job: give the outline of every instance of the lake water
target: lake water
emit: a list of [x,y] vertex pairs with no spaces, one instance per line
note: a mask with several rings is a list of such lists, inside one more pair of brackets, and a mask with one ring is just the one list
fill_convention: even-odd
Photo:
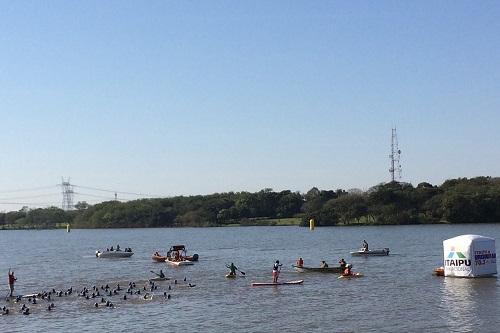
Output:
[[[0,231],[0,274],[5,275],[0,291],[2,297],[0,307],[5,304],[15,313],[0,317],[0,332],[73,331],[230,332],[498,332],[500,328],[500,284],[496,278],[466,279],[436,277],[431,275],[432,269],[442,265],[442,240],[462,234],[473,233],[500,239],[500,225],[483,224],[479,225],[439,225],[318,228],[314,231],[298,227],[266,227],[82,230],[6,231]],[[29,306],[33,314],[26,316],[17,312],[23,303],[4,302],[4,296],[8,293],[7,272],[11,266],[17,275],[16,293],[27,294],[44,290],[91,287],[104,284],[125,286],[130,281],[135,281],[137,286],[143,286],[152,275],[149,271],[162,268],[166,275],[179,280],[177,285],[167,282],[159,283],[152,300],[144,300],[141,293],[122,300],[123,290],[119,296],[106,297],[114,302],[115,308],[93,307],[101,298],[87,300],[74,294],[52,299],[56,309],[49,312],[45,301]],[[308,266],[318,266],[321,259],[333,266],[342,257],[354,265],[354,271],[363,272],[365,276],[357,279],[337,279],[335,274],[295,273],[291,266],[300,255]],[[174,268],[151,260],[151,254],[157,250],[163,253],[173,244],[186,244],[189,254],[198,253],[201,259],[192,266]],[[304,285],[272,287],[250,287],[252,281],[271,281],[271,268],[277,258],[284,264],[279,281],[305,279]],[[129,259],[99,259],[94,256],[95,250],[117,245],[133,248],[135,254]],[[390,247],[391,255],[386,257],[357,258],[349,256],[349,251],[359,248],[365,238],[372,248]],[[232,262],[247,274],[245,278],[225,279],[225,264]],[[164,290],[172,295],[169,301],[163,297]],[[192,289],[186,283],[196,284]]]

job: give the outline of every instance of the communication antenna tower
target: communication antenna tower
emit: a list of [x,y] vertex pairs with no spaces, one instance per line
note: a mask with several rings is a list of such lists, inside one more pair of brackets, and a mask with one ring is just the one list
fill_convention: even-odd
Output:
[[389,155],[391,164],[389,171],[391,175],[391,181],[394,182],[398,179],[400,180],[401,178],[402,169],[400,163],[400,159],[401,151],[398,147],[398,141],[397,137],[396,128],[392,128],[391,147],[391,154]]
[[66,211],[68,210],[72,210],[74,208],[73,203],[73,196],[74,194],[73,187],[70,183],[70,178],[66,181],[65,182],[64,177],[62,177],[62,183],[61,183],[63,199],[62,200],[62,209]]

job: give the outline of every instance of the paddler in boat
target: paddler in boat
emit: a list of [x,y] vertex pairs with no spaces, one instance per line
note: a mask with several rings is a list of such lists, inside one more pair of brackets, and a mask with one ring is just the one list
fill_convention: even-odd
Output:
[[362,250],[366,252],[367,250],[368,252],[368,244],[365,239],[364,241],[363,239],[363,243]]
[[351,269],[352,265],[351,264],[347,264],[342,275],[344,276],[348,276],[352,275]]
[[320,268],[328,268],[328,264],[324,261],[321,261]]
[[300,256],[299,258],[296,262],[296,266],[299,267],[303,267],[304,263],[302,258]]
[[273,279],[273,283],[277,283],[278,281],[280,270],[282,264],[279,263],[279,259],[278,261],[277,259],[273,267],[272,275]]
[[347,263],[345,262],[344,258],[341,258],[341,260],[339,262],[341,270],[344,271],[346,267]]
[[116,251],[120,251],[120,247],[119,244],[117,244],[116,249]]
[[226,265],[227,268],[231,270],[230,271],[229,275],[233,276],[237,275],[236,274],[237,267],[233,264],[235,263],[231,263],[230,265]]

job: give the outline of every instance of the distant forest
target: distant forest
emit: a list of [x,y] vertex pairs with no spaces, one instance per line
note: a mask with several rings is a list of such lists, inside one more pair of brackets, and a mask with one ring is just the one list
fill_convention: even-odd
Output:
[[259,221],[265,221],[266,225],[273,224],[272,220],[293,218],[305,227],[313,217],[317,226],[452,223],[493,223],[500,222],[500,178],[478,177],[470,179],[464,178],[447,180],[442,185],[437,186],[424,182],[415,187],[408,183],[393,182],[377,185],[364,192],[360,190],[320,190],[314,187],[306,193],[286,191],[275,192],[271,189],[265,189],[255,193],[243,192],[218,193],[209,195],[181,196],[166,198],[144,199],[126,202],[110,201],[92,205],[82,202],[77,203],[74,210],[64,211],[56,207],[32,209],[24,208],[19,211],[0,213],[0,229],[49,228],[65,227],[68,222],[73,228],[192,227],[222,226],[229,225],[264,225]]

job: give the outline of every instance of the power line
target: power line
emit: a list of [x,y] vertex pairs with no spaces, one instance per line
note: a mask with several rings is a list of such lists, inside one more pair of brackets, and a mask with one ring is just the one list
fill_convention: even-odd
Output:
[[160,197],[162,196],[142,193],[133,192],[117,191],[108,189],[104,189],[100,188],[90,187],[78,185],[73,185],[74,187],[78,187],[84,189],[93,190],[111,193],[115,193],[133,195],[139,196],[154,197]]
[[0,198],[0,202],[2,200],[12,200],[25,199],[34,198],[45,197],[59,195],[61,194],[57,193],[51,193],[49,194],[43,194],[30,196],[14,197],[4,198]]
[[73,193],[81,196],[88,196],[92,197],[101,198],[112,200],[116,199],[113,197],[97,195],[85,193],[79,192],[75,192]]
[[54,188],[61,185],[50,185],[52,186],[47,186],[31,188],[26,189],[8,190],[0,191],[0,193],[9,193],[22,192],[35,191],[45,189]]

